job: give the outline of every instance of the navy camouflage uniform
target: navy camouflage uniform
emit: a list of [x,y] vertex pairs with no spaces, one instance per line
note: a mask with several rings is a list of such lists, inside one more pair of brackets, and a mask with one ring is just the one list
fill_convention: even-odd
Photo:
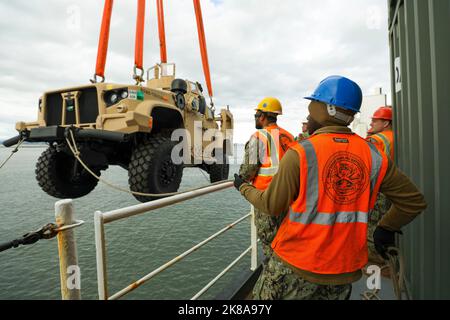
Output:
[[321,285],[309,282],[298,275],[289,267],[284,263],[274,254],[273,254],[267,263],[253,290],[253,299],[258,300],[343,300],[347,300],[351,297],[352,288],[352,284],[338,285]]
[[[272,251],[271,244],[273,241],[284,216],[276,217],[271,216],[262,212],[258,209],[255,208],[255,223],[257,230],[257,234],[261,242],[264,255],[268,258],[272,255]],[[249,182],[253,181],[258,174],[261,164],[259,154],[263,154],[264,146],[256,137],[252,137],[245,147],[245,152],[244,159],[239,171],[239,175],[245,180]]]

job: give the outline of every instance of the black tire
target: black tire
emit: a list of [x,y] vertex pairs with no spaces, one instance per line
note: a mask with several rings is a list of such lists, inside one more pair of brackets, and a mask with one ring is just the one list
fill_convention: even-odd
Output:
[[[98,180],[82,168],[81,164],[77,164],[77,174],[74,176],[74,167],[77,161],[74,157],[62,152],[58,152],[55,148],[51,147],[44,151],[38,160],[35,172],[38,183],[42,190],[51,196],[61,199],[75,199],[85,196],[94,190],[98,183]],[[100,170],[93,170],[96,175],[100,176]]]
[[228,180],[229,174],[229,162],[226,153],[222,150],[219,151],[223,154],[223,160],[222,164],[217,164],[208,165],[207,167],[207,171],[209,174],[211,183],[216,183],[222,181]]
[[[183,164],[177,165],[172,162],[171,155],[173,148],[178,144],[166,137],[159,136],[153,137],[146,141],[141,143],[134,149],[129,167],[129,183],[130,189],[134,192],[154,194],[172,193],[177,192],[181,183],[183,171]],[[161,197],[149,197],[133,195],[137,200],[143,203],[163,198]]]

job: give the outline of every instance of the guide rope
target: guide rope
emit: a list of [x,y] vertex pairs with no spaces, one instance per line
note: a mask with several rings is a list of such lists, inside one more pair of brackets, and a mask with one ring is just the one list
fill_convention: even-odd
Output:
[[[87,172],[93,176],[94,178],[103,183],[109,187],[118,191],[134,195],[145,197],[157,197],[161,198],[166,197],[182,194],[199,190],[205,188],[206,186],[201,187],[192,189],[189,189],[185,191],[168,193],[156,194],[136,192],[117,186],[110,182],[100,177],[93,172],[86,164],[81,158],[81,154],[77,147],[75,138],[72,130],[69,130],[71,142],[67,137],[66,140],[67,144],[74,156]],[[208,185],[211,186],[221,184],[225,182],[230,182],[233,180],[226,180],[214,183]]]
[[23,143],[26,140],[22,138],[11,153],[7,158],[5,161],[4,160],[0,166],[0,169],[2,169],[6,164],[14,155],[14,154],[18,152],[20,147]]
[[[396,295],[397,300],[403,300],[403,293],[405,296],[406,300],[410,300],[411,298],[406,282],[405,273],[405,266],[403,254],[402,254],[400,249],[395,247],[390,247],[386,254],[389,259],[385,259],[385,264],[381,268],[381,272],[385,269],[389,269],[389,271],[393,286],[395,297]],[[375,290],[365,292],[361,295],[364,300],[382,300],[379,295],[380,289],[373,289]]]

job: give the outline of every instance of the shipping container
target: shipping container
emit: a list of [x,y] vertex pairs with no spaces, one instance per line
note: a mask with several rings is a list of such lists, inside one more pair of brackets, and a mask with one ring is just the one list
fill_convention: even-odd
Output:
[[425,194],[428,204],[427,211],[405,229],[401,244],[406,261],[407,280],[414,299],[450,299],[450,138],[449,134],[450,114],[450,0],[389,0],[389,33],[391,60],[392,96],[395,117],[394,122],[396,137],[396,163],[419,187]]

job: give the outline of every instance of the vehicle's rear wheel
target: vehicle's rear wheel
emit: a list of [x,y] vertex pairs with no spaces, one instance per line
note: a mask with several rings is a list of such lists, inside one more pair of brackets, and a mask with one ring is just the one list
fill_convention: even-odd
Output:
[[222,181],[228,180],[229,174],[229,162],[228,157],[225,151],[224,150],[220,150],[221,155],[217,155],[222,157],[222,159],[221,163],[217,163],[209,165],[205,165],[207,166],[207,171],[209,174],[211,183],[214,183]]
[[[56,148],[50,147],[44,151],[38,160],[35,171],[37,180],[42,190],[51,196],[61,199],[75,199],[85,196],[95,189],[99,181],[86,171],[77,161],[74,157],[63,152],[58,152]],[[96,175],[100,177],[100,170],[93,170]]]
[[[150,194],[160,194],[177,192],[181,183],[183,171],[183,164],[177,165],[173,163],[171,156],[173,148],[178,144],[172,141],[168,138],[160,136],[150,138],[146,141],[142,142],[134,149],[129,167],[129,184],[131,191],[136,192]],[[134,195],[137,200],[143,203],[162,198],[163,197],[150,197]]]

